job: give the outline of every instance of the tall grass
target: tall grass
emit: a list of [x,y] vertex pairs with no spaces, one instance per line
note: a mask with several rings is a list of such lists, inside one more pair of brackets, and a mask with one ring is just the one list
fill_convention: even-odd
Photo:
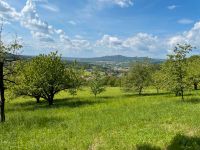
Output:
[[52,150],[57,149],[80,150],[95,150],[100,149],[104,150],[125,149],[172,149],[178,146],[193,148],[198,148],[198,137],[200,137],[200,92],[192,92],[192,95],[188,94],[186,102],[181,102],[179,98],[169,94],[154,94],[155,90],[146,91],[148,94],[141,96],[134,94],[123,94],[119,88],[108,88],[106,92],[95,99],[87,90],[79,92],[77,97],[74,98],[65,92],[59,93],[56,97],[55,104],[52,106],[48,106],[47,102],[43,101],[39,104],[36,104],[35,100],[30,98],[19,98],[6,104],[6,113],[7,117],[6,123],[0,125],[0,149],[4,150],[11,149],[31,149],[36,150],[43,149]]

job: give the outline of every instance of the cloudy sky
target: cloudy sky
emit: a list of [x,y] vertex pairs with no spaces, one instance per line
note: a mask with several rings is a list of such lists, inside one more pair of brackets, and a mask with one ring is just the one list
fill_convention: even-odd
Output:
[[177,43],[189,43],[198,48],[193,52],[199,54],[200,44],[200,0],[113,0],[0,0],[0,17],[4,19],[4,40],[8,41],[12,39],[14,34],[17,34],[23,44],[23,54],[28,55],[36,55],[42,53],[48,53],[57,50],[64,56],[69,57],[89,57],[109,55],[115,55],[119,54],[127,56],[146,56],[156,58],[164,58]]

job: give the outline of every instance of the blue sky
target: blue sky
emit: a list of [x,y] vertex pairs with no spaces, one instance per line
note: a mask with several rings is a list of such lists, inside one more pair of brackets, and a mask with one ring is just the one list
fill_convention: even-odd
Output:
[[199,53],[198,49],[200,45],[200,14],[200,1],[198,0],[124,0],[41,0],[22,0],[18,1],[14,0],[0,0],[0,17],[4,18],[6,23],[4,27],[5,40],[12,40],[12,34],[17,33],[24,46],[23,50],[23,54],[30,55],[36,55],[40,53],[48,53],[57,50],[64,56],[71,57],[89,57],[109,55],[115,55],[119,54],[129,56],[145,56],[157,58],[164,58],[177,43],[189,43],[197,47],[194,53]]

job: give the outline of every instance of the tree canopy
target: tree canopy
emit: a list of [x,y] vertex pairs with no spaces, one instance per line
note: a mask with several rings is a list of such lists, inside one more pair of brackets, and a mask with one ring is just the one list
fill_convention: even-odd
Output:
[[94,95],[95,97],[99,94],[105,91],[106,90],[104,84],[104,82],[105,78],[103,74],[101,74],[101,72],[96,68],[94,68],[91,75],[90,83],[89,83],[91,91]]
[[68,82],[68,78],[66,78],[66,72],[64,63],[62,61],[60,56],[56,53],[53,52],[47,55],[40,55],[34,58],[28,62],[26,62],[18,77],[18,83],[15,88],[17,93],[20,95],[26,95],[35,97],[37,99],[41,97],[48,101],[50,106],[51,105],[53,104],[54,95],[60,91],[63,90],[69,86],[67,80]]
[[123,89],[126,91],[134,90],[135,91],[140,95],[142,94],[142,90],[146,87],[152,82],[152,78],[151,74],[152,70],[152,65],[147,61],[143,62],[137,62],[132,64],[129,71],[125,77],[123,81]]

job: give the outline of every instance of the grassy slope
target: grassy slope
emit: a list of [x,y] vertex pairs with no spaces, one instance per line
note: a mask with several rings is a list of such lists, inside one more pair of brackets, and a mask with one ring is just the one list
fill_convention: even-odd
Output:
[[116,149],[132,149],[136,148],[136,145],[148,144],[161,147],[162,149],[167,147],[175,136],[180,133],[187,136],[200,136],[200,101],[198,104],[197,92],[193,93],[193,96],[187,96],[188,102],[181,103],[179,98],[174,97],[167,94],[161,95],[144,95],[146,96],[126,95],[122,94],[119,88],[109,88],[106,93],[105,93],[95,100],[88,91],[84,91],[80,92],[77,98],[73,99],[66,93],[62,92],[56,96],[55,105],[50,108],[44,100],[41,104],[36,104],[34,100],[27,98],[20,98],[14,101],[10,101],[6,106],[6,110],[7,120],[5,124],[0,124],[0,149],[33,149],[37,150],[42,149],[57,149],[82,150],[89,149],[93,150],[98,149],[107,150]]

